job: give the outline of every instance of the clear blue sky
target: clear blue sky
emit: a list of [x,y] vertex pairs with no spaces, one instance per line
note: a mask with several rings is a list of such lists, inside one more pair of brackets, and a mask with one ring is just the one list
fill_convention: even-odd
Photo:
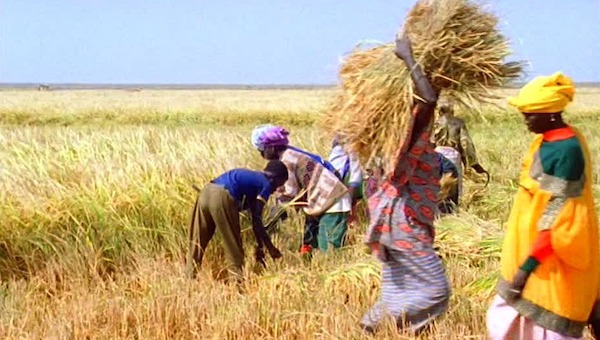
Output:
[[[409,8],[414,4],[413,0],[108,0],[0,0],[0,82],[98,83],[263,84],[329,84],[335,82],[340,57],[364,38],[390,42]],[[490,6],[503,20],[502,29],[511,40],[518,59],[531,61],[528,77],[562,70],[578,81],[600,81],[600,0],[489,0]]]

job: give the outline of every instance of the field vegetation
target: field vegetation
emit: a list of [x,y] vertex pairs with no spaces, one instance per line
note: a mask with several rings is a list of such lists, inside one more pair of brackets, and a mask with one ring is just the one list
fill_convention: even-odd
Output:
[[[248,140],[253,126],[269,122],[289,127],[292,144],[327,156],[332,135],[318,122],[334,90],[293,90],[100,90],[54,91],[2,90],[0,98],[0,339],[369,339],[358,327],[359,318],[378,299],[379,264],[366,253],[361,240],[366,225],[364,220],[352,227],[349,247],[333,253],[315,255],[310,263],[296,254],[301,242],[302,217],[296,214],[280,226],[273,239],[285,256],[261,272],[249,255],[244,295],[221,281],[224,256],[214,240],[199,279],[187,280],[183,274],[189,216],[196,196],[192,183],[200,186],[227,169],[238,167],[260,168],[265,164]],[[460,213],[438,221],[436,242],[454,288],[449,311],[426,337],[432,339],[485,339],[485,315],[497,277],[503,225],[506,221],[516,187],[521,158],[531,138],[518,114],[500,99],[497,106],[482,106],[478,112],[458,110],[467,121],[482,163],[492,173],[492,181],[486,189],[481,178],[469,176]],[[579,87],[575,100],[564,116],[587,136],[592,152],[600,149],[600,89]],[[376,337],[381,338],[411,338],[408,334],[398,334],[389,323]],[[594,180],[595,197],[600,198],[599,174],[600,160],[594,159]],[[252,236],[246,227],[247,254],[252,254]],[[497,93],[501,98],[515,92],[507,89]]]

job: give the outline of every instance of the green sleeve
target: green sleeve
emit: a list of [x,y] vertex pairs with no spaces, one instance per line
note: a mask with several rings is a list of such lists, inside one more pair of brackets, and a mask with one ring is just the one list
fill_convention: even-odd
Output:
[[553,194],[541,218],[538,225],[538,230],[549,230],[568,199],[581,196],[583,192],[585,163],[583,152],[577,138],[573,137],[566,140],[554,142],[544,142],[540,149],[540,157],[543,169],[543,174],[540,180],[540,188]]

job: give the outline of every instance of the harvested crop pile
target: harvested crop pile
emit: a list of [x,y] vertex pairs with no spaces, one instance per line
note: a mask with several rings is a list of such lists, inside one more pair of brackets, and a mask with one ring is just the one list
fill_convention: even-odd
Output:
[[[467,107],[474,107],[495,98],[491,90],[502,86],[519,77],[523,63],[504,61],[510,53],[508,41],[497,28],[498,19],[494,14],[487,12],[479,5],[466,0],[419,0],[411,10],[399,35],[406,35],[411,41],[415,58],[422,67],[436,89],[442,91],[448,97]],[[413,121],[411,110],[415,95],[409,72],[402,61],[394,55],[394,43],[364,49],[359,46],[344,60],[340,70],[341,90],[330,106],[323,122],[325,127],[340,135],[344,139],[351,150],[357,153],[363,164],[369,164],[378,157],[383,158],[386,172],[391,173],[399,146],[403,143],[412,127]]]

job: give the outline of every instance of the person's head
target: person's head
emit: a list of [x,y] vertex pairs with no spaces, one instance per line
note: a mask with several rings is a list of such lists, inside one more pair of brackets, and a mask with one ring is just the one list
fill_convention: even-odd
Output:
[[562,112],[556,113],[523,113],[526,125],[529,131],[538,134],[548,131],[563,127],[566,125],[562,118]]
[[253,145],[260,153],[262,157],[268,160],[278,160],[283,152],[285,151],[289,143],[288,137],[289,133],[288,131],[281,127],[268,124],[256,127],[252,132],[251,141]]
[[530,131],[534,133],[541,133],[566,126],[562,118],[562,113],[564,109],[573,99],[575,92],[574,84],[569,77],[559,72],[549,76],[540,76],[535,78],[522,88],[517,96],[509,98],[509,104],[516,107],[523,115],[527,126]]
[[446,98],[444,99],[439,100],[438,106],[440,114],[441,115],[449,116],[453,116],[454,114],[454,106],[453,102]]
[[282,186],[283,186],[288,179],[288,170],[285,164],[278,160],[270,160],[267,164],[263,171],[263,172],[268,179],[271,184],[271,187],[273,191]]

